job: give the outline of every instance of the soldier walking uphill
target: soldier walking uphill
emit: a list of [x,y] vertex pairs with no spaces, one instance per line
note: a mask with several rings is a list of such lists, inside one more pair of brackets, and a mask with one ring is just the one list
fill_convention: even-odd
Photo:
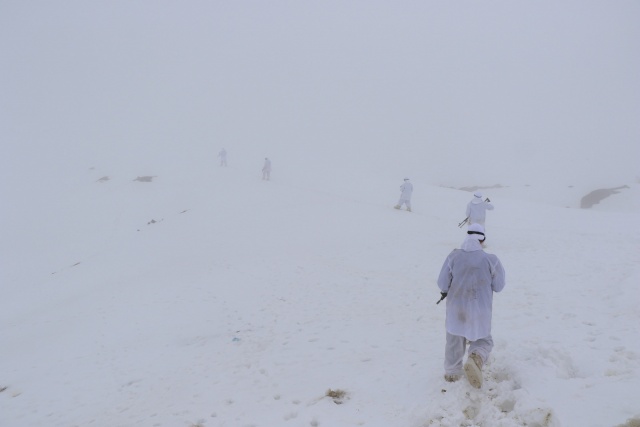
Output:
[[[464,372],[472,387],[479,388],[483,385],[482,369],[492,351],[493,345],[491,330],[493,292],[501,292],[505,285],[505,270],[496,255],[485,253],[482,244],[485,239],[484,227],[476,223],[469,226],[466,237],[460,248],[452,251],[445,260],[437,281],[442,296],[441,300],[446,298],[446,336],[444,369],[446,381],[453,382],[459,380]],[[468,355],[465,365],[462,365],[468,343],[469,344]]]
[[221,148],[223,149],[219,152],[218,156],[220,159],[220,166],[227,166],[227,152],[225,148]]
[[262,179],[265,180],[270,180],[271,167],[271,163],[270,159],[266,158],[265,159],[264,164],[262,170]]
[[401,209],[402,205],[406,205],[406,210],[411,212],[411,198],[413,189],[413,185],[409,180],[409,178],[405,178],[403,183],[400,187],[401,195],[397,205],[394,206],[395,209]]
[[489,210],[493,210],[494,206],[489,203],[489,199],[482,200],[482,193],[478,192],[474,192],[474,197],[467,205],[466,212],[467,220],[469,225],[474,224],[479,224],[485,227],[486,211]]

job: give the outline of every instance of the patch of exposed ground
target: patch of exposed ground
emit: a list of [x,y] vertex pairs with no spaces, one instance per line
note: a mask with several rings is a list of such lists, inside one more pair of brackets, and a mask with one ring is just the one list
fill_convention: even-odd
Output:
[[503,188],[505,187],[499,184],[496,184],[492,186],[467,186],[459,188],[459,190],[471,192],[475,192],[475,191],[487,189]]
[[586,209],[590,208],[599,203],[606,198],[612,195],[617,194],[621,191],[619,190],[630,188],[626,185],[607,189],[599,189],[595,190],[584,196],[581,200],[581,208]]
[[627,421],[625,424],[621,424],[616,427],[640,427],[640,418],[636,417],[633,418],[628,420]]

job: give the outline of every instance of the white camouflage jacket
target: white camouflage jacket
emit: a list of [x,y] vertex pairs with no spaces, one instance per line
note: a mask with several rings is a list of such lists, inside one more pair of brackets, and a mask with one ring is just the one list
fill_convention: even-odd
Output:
[[491,334],[492,303],[493,292],[501,292],[505,285],[505,270],[496,255],[485,253],[477,240],[467,238],[463,244],[463,249],[455,249],[448,256],[443,265],[437,282],[441,291],[447,293],[446,302],[447,310],[445,323],[447,332],[454,335],[463,336],[471,341],[486,337]]

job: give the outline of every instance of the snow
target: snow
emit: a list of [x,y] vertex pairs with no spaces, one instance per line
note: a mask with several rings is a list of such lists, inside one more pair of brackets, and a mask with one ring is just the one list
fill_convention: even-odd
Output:
[[[529,2],[343,1],[218,1],[54,2],[0,1],[0,138],[0,427],[277,427],[281,426],[452,427],[639,427],[640,356],[639,323],[640,103],[640,1]],[[493,350],[481,390],[443,380],[444,308],[435,282],[445,257],[464,240],[461,222],[475,186],[496,206],[487,216],[488,250],[506,266],[507,288],[494,297]],[[413,183],[412,213],[393,209],[405,176]],[[581,199],[592,191],[623,188],[588,209],[580,209]],[[260,179],[265,156],[274,163],[271,182]],[[218,167],[221,147],[228,151],[228,167]]]
[[[144,172],[115,175],[105,168],[79,170],[67,186],[45,185],[36,199],[49,198],[47,213],[35,212],[32,200],[6,209],[12,225],[3,238],[3,297],[0,308],[0,388],[0,425],[5,426],[309,426],[615,426],[640,417],[637,389],[640,384],[640,345],[637,334],[640,233],[630,226],[637,222],[638,183],[588,210],[564,206],[579,203],[579,197],[552,205],[522,200],[522,192],[549,194],[561,199],[566,188],[507,187],[484,190],[497,208],[487,214],[488,251],[498,255],[507,271],[507,287],[494,298],[493,335],[496,344],[479,391],[463,380],[453,384],[443,381],[444,306],[434,304],[440,296],[435,281],[445,256],[462,241],[464,232],[456,226],[472,193],[414,181],[414,213],[392,209],[397,193],[355,192],[358,182],[345,182],[340,191],[319,179],[303,184],[275,168],[272,181],[261,181],[259,158],[254,171],[241,167],[217,167],[213,150],[210,168],[168,168],[149,182],[133,181]],[[327,397],[328,390],[346,392],[342,399]],[[379,188],[395,185],[368,177]]]

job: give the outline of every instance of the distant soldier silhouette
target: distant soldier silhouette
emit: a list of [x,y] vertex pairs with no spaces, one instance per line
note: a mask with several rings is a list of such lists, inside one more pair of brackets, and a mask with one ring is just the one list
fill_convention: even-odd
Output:
[[413,185],[409,180],[409,178],[405,178],[404,183],[400,186],[401,194],[400,198],[396,206],[393,207],[396,209],[401,209],[402,205],[406,205],[406,210],[411,212],[411,198],[413,189]]
[[220,159],[220,166],[227,166],[227,152],[223,147],[222,149],[219,153],[218,156]]
[[262,179],[265,180],[270,180],[271,166],[271,161],[267,158],[265,156],[265,161],[262,170],[263,175]]

